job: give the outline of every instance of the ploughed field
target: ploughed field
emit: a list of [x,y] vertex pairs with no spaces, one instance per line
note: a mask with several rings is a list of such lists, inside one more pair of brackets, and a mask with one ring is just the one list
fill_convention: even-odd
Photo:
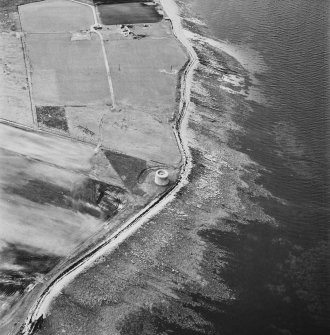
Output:
[[102,23],[107,25],[122,24],[150,23],[154,22],[158,22],[162,19],[162,15],[156,10],[154,6],[149,3],[133,2],[129,3],[123,3],[101,4],[98,7],[99,12]]
[[172,34],[170,22],[163,20],[159,6],[145,6],[140,3],[101,4],[105,6],[123,6],[130,17],[136,17],[134,24],[124,25],[126,18],[118,22],[102,20],[102,30],[91,29],[107,10],[100,6],[94,12],[91,6],[67,0],[47,0],[19,6],[17,11],[10,9],[10,29],[4,26],[0,39],[1,70],[0,75],[0,162],[1,166],[0,183],[0,256],[3,261],[0,270],[0,297],[2,322],[0,329],[7,329],[11,314],[23,294],[28,292],[48,274],[62,264],[68,256],[82,251],[89,243],[97,241],[167,189],[154,184],[153,179],[157,168],[166,168],[170,175],[170,188],[177,178],[181,162],[181,157],[172,127],[178,107],[177,90],[181,69],[188,58]]

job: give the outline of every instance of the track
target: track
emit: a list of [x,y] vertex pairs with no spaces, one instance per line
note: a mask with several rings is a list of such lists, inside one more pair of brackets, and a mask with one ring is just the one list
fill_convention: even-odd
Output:
[[171,20],[174,35],[185,47],[189,55],[189,61],[184,70],[181,80],[181,96],[179,110],[173,130],[175,134],[183,159],[183,163],[180,177],[176,184],[164,194],[155,199],[142,210],[129,220],[123,223],[122,226],[101,243],[90,250],[82,257],[69,266],[64,269],[50,280],[44,290],[40,293],[38,298],[29,313],[23,326],[23,329],[20,334],[27,335],[32,335],[37,328],[39,320],[45,317],[50,305],[53,300],[62,290],[67,285],[80,273],[95,262],[99,257],[116,249],[121,243],[135,232],[146,222],[159,212],[169,203],[173,200],[180,189],[188,183],[188,176],[191,170],[192,162],[185,133],[187,124],[187,113],[190,101],[190,93],[194,70],[198,64],[198,58],[194,50],[185,36],[181,25],[181,21],[178,15],[176,6],[173,0],[160,0],[165,11]]

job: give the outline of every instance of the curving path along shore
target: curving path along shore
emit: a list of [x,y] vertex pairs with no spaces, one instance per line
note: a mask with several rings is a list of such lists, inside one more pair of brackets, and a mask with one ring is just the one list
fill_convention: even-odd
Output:
[[21,334],[27,335],[33,333],[37,321],[46,315],[50,305],[53,300],[62,290],[67,285],[79,274],[92,264],[101,256],[109,253],[115,249],[125,240],[142,226],[146,222],[173,200],[182,187],[188,183],[188,178],[192,165],[192,161],[186,138],[187,112],[190,101],[190,93],[194,70],[198,64],[198,58],[194,50],[185,36],[181,24],[181,22],[176,5],[173,0],[161,0],[161,4],[172,22],[173,33],[186,49],[189,55],[189,61],[186,66],[181,78],[180,95],[180,102],[179,109],[173,129],[180,149],[183,160],[182,168],[179,180],[168,192],[155,199],[136,215],[126,222],[105,240],[88,252],[88,254],[78,260],[49,281],[49,283],[40,294],[30,311],[25,321],[23,330]]

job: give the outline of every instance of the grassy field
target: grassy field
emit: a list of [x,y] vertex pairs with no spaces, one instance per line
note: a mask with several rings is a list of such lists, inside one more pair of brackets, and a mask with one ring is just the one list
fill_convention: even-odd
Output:
[[18,27],[17,22],[18,15],[16,6],[27,3],[32,2],[32,0],[0,0],[0,60],[0,118],[6,120],[23,124],[29,126],[33,126],[33,122],[26,70],[21,40],[14,34]]
[[[45,0],[0,0],[0,8],[3,10],[17,10],[17,6],[32,3],[44,1]],[[81,2],[91,4],[94,2],[91,0],[78,0]]]
[[89,41],[70,41],[70,34],[29,34],[27,37],[27,47],[32,69],[32,76],[33,94],[36,105],[70,105],[107,104],[111,103],[107,79],[105,66],[100,43],[96,35]]
[[106,48],[111,69],[112,78],[114,85],[115,95],[118,101],[122,101],[126,103],[148,107],[163,107],[167,105],[175,106],[175,96],[177,81],[177,73],[184,64],[186,60],[186,56],[179,44],[173,37],[165,37],[160,39],[152,39],[146,38],[138,40],[126,40],[110,41],[106,44]]
[[[45,0],[0,0],[0,30],[4,31],[7,30],[15,30],[15,21],[12,16],[12,14],[14,14],[18,12],[18,6],[44,1]],[[94,2],[91,0],[78,0],[81,2],[89,4],[91,4]]]
[[96,34],[89,34],[89,39],[75,41],[71,32],[86,28],[93,20],[92,11],[87,7],[63,0],[59,0],[20,7],[22,30],[26,32],[26,48],[30,64],[33,102],[37,108],[44,106],[64,106],[60,121],[56,123],[55,116],[39,116],[41,123],[53,131],[59,130],[57,125],[64,125],[61,129],[68,132],[69,136],[97,144],[100,139],[100,129],[102,129],[102,145],[109,150],[113,150],[146,160],[171,165],[180,165],[181,156],[169,121],[177,108],[176,95],[178,80],[178,73],[186,61],[186,56],[180,45],[169,31],[167,23],[162,22],[150,25],[146,28],[138,25],[134,30],[146,31],[146,38],[138,39],[131,38],[118,40],[108,39],[104,28],[105,45],[115,96],[118,106],[117,110],[111,110],[111,100],[100,40]]
[[28,33],[56,33],[73,31],[77,31],[83,29],[88,29],[95,22],[91,8],[66,0],[59,0],[54,2],[39,2],[22,7],[19,10],[21,23],[24,31]]
[[78,138],[90,142],[97,143],[99,139],[99,126],[102,118],[102,144],[104,148],[124,153],[128,155],[148,161],[154,161],[165,164],[172,165],[178,165],[182,159],[176,143],[176,139],[165,115],[162,116],[162,110],[157,110],[147,111],[143,108],[139,108],[135,106],[121,106],[120,109],[110,111],[109,107],[100,105],[96,106],[78,107],[66,107],[69,131],[72,137]]
[[94,35],[87,40],[71,40],[72,36],[69,32],[88,28],[94,21],[92,11],[88,7],[64,0],[60,0],[55,2],[41,3],[20,7],[19,11],[22,25],[22,31],[27,32],[26,41],[32,74],[33,97],[36,105],[81,105],[97,103],[102,104],[111,104],[105,66],[100,42],[98,37]]
[[15,11],[16,10],[17,12],[17,7],[21,5],[42,1],[43,0],[0,0],[0,6],[1,10]]
[[31,109],[28,85],[21,41],[12,34],[0,34],[0,56],[1,60],[0,65],[0,118],[11,121],[20,123],[29,126],[33,126],[33,119]]

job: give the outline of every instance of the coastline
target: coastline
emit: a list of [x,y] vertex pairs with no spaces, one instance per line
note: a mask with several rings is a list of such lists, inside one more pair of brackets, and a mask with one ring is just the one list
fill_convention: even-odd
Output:
[[[207,20],[207,26],[202,20],[203,6],[193,9],[194,0],[177,1],[183,27],[200,61],[192,79],[190,103],[186,119],[185,138],[191,153],[191,171],[187,182],[172,201],[109,254],[101,257],[66,286],[52,302],[46,319],[40,325],[39,335],[57,335],[63,333],[70,335],[112,334],[116,335],[157,334],[204,335],[258,333],[303,333],[328,334],[328,291],[327,268],[320,264],[327,259],[328,244],[326,239],[328,210],[324,189],[305,191],[292,180],[296,178],[306,185],[315,181],[312,171],[318,164],[303,158],[320,158],[320,151],[315,150],[315,155],[309,156],[303,141],[298,136],[300,112],[295,114],[295,106],[279,124],[276,114],[279,110],[268,105],[280,95],[267,92],[267,82],[272,76],[280,89],[291,68],[282,67],[275,72],[272,66],[266,69],[267,73],[255,76],[254,67],[240,50],[231,38],[236,30],[239,39],[248,35],[258,43],[256,50],[269,45],[275,54],[263,58],[267,61],[278,58],[278,52],[286,53],[286,42],[275,48],[270,40],[263,44],[262,37],[281,31],[278,24],[283,18],[279,13],[286,7],[288,14],[281,27],[291,27],[291,7],[275,6],[278,12],[269,19],[275,29],[270,31],[267,19],[261,38],[252,28],[244,30],[244,24],[231,11],[231,4],[220,8],[221,24]],[[236,9],[249,18],[259,17],[261,22],[270,13],[260,0],[258,8],[251,7],[251,1]],[[306,5],[309,21],[305,26],[309,37],[314,35],[309,27],[320,27],[319,10],[311,10],[314,5],[303,1]],[[315,67],[307,57],[295,56],[293,62],[306,58],[301,64],[309,64],[311,71]],[[309,202],[316,194],[324,195],[324,203]],[[215,6],[209,6],[207,14],[217,18]],[[305,90],[315,81],[301,82]],[[265,92],[268,102],[262,101],[259,92]],[[298,87],[293,86],[286,91],[295,94]],[[250,84],[257,77],[262,85]],[[289,117],[293,115],[295,124],[290,123]],[[289,199],[296,192],[301,196]]]
[[[102,257],[65,287],[62,292],[52,303],[49,315],[43,322],[41,334],[54,334],[59,330],[54,327],[60,321],[68,334],[77,334],[86,324],[82,334],[99,333],[101,325],[97,324],[87,315],[79,323],[70,321],[86,309],[98,308],[97,314],[101,319],[100,323],[108,328],[110,333],[119,334],[117,327],[133,330],[135,323],[149,324],[154,316],[163,318],[164,325],[171,321],[171,313],[176,315],[173,327],[182,327],[180,334],[186,334],[184,328],[188,327],[188,334],[192,334],[199,326],[205,326],[206,331],[210,329],[208,323],[203,321],[194,310],[193,298],[189,295],[204,294],[208,298],[214,297],[230,303],[236,296],[222,281],[217,282],[208,266],[219,260],[209,260],[210,247],[199,234],[203,233],[204,223],[213,226],[220,220],[220,228],[224,233],[237,230],[225,221],[242,206],[238,196],[238,189],[246,185],[242,178],[247,166],[253,165],[247,156],[238,153],[229,147],[227,130],[234,126],[230,118],[237,106],[237,96],[223,92],[223,101],[220,107],[216,106],[209,110],[197,101],[200,96],[197,77],[201,75],[200,71],[194,71],[194,77],[191,72],[189,96],[193,92],[189,106],[184,136],[192,154],[192,172],[176,197],[152,217],[151,215],[135,234],[129,235],[119,248],[115,249],[107,256]],[[220,51],[220,60],[226,64],[227,69],[232,68],[246,76],[246,72],[236,60]],[[197,45],[188,44],[203,62],[202,67],[206,69],[203,56]],[[189,326],[181,323],[179,314],[192,317],[194,321]],[[252,219],[263,213],[252,212],[248,214],[242,213],[242,221]],[[101,317],[103,306],[105,300],[104,312],[111,313],[106,317]],[[211,249],[213,253],[223,255],[224,251]],[[185,311],[184,304],[188,304],[192,310]],[[183,20],[176,14],[174,22]],[[167,9],[175,15],[175,11],[173,7]],[[220,108],[224,108],[226,112],[219,114]],[[147,312],[147,320],[142,316]],[[220,268],[224,267],[220,260]],[[131,332],[123,330],[127,335]]]

